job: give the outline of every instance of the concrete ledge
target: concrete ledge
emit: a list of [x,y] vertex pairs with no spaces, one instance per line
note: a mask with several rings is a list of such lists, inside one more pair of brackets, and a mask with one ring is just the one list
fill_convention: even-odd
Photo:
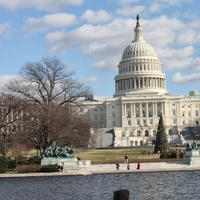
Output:
[[63,176],[82,175],[101,174],[105,174],[126,173],[151,173],[156,172],[154,173],[161,172],[167,172],[196,171],[200,171],[200,166],[196,166],[186,165],[183,163],[163,163],[157,162],[159,163],[141,163],[141,169],[137,171],[136,167],[137,163],[130,163],[131,167],[130,171],[126,169],[127,164],[120,164],[120,169],[116,171],[116,167],[114,164],[98,165],[92,165],[89,167],[82,170],[73,170],[65,172],[47,173],[30,173],[10,174],[0,174],[0,178],[8,178],[31,177],[35,177],[56,176]]

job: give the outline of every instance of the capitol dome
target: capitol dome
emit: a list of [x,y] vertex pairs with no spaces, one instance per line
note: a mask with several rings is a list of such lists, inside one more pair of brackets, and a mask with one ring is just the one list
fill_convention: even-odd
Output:
[[147,43],[143,40],[144,41],[134,41],[129,45],[128,45],[124,51],[122,56],[122,60],[131,59],[135,59],[133,58],[140,57],[151,58],[153,57],[157,59],[157,55],[155,50],[154,49],[151,45]]
[[167,94],[166,87],[166,75],[162,71],[161,67],[161,63],[157,56],[155,49],[143,39],[142,33],[142,29],[139,22],[139,15],[136,16],[137,21],[136,26],[134,30],[135,34],[135,37],[131,44],[126,47],[122,55],[122,58],[118,66],[118,70],[119,72],[117,76],[115,76],[115,84],[116,90],[114,96],[126,96],[137,95],[142,93],[149,94]]

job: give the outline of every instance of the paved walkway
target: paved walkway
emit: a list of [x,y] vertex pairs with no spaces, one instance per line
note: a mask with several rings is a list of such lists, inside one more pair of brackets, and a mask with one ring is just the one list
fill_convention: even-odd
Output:
[[0,178],[3,177],[27,177],[48,176],[55,176],[76,175],[88,175],[92,174],[113,173],[131,173],[152,172],[156,172],[177,171],[196,171],[200,171],[200,166],[196,165],[188,165],[183,162],[168,162],[170,163],[164,162],[155,162],[153,163],[140,163],[140,170],[137,170],[137,163],[130,163],[130,170],[127,170],[127,164],[121,163],[120,162],[120,166],[119,170],[116,170],[116,164],[112,164],[92,165],[80,168],[76,168],[68,170],[69,169],[64,169],[64,172],[50,173],[31,173],[11,174],[0,174]]

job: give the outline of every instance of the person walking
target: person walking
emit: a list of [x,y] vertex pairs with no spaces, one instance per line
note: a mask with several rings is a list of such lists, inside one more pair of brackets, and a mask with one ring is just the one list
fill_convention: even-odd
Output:
[[128,163],[128,157],[129,156],[125,155],[125,163],[129,164]]
[[130,170],[130,164],[128,162],[127,166],[127,170]]
[[61,163],[60,168],[60,172],[63,172],[64,164],[65,163]]
[[116,165],[116,169],[119,170],[120,165],[119,164],[117,161]]
[[137,169],[140,169],[140,163],[137,164]]

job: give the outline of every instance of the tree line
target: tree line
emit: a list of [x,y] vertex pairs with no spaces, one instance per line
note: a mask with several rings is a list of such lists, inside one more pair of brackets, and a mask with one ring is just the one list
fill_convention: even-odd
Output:
[[17,149],[23,148],[36,149],[41,157],[43,157],[44,152],[55,140],[58,145],[67,145],[73,148],[87,147],[90,140],[90,129],[92,126],[92,122],[88,121],[81,113],[81,109],[80,104],[76,103],[82,98],[91,94],[91,89],[74,78],[74,73],[67,70],[67,66],[62,63],[57,57],[47,57],[38,62],[27,62],[21,69],[17,78],[9,82],[6,86],[6,91],[0,94],[0,153],[4,158],[9,150],[13,150],[13,152],[17,152]]

